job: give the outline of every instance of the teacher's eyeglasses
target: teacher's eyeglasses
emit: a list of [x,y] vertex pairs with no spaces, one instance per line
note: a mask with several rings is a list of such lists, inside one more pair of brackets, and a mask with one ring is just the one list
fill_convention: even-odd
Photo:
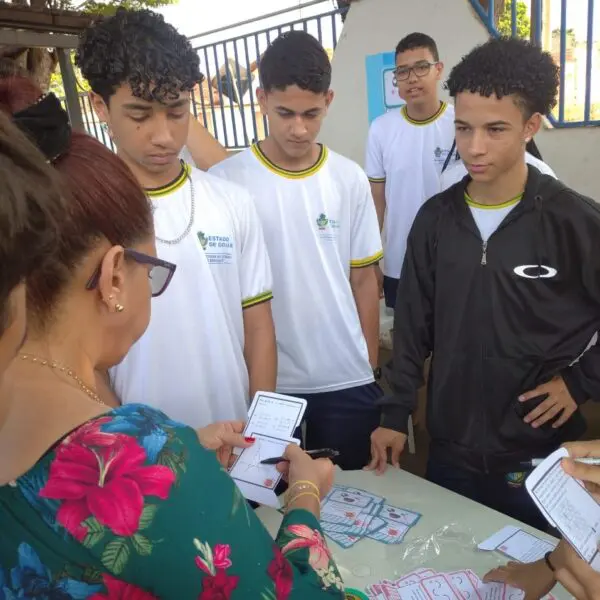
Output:
[[[168,287],[174,274],[176,269],[176,265],[167,261],[130,249],[124,249],[125,257],[135,261],[139,264],[150,266],[148,276],[151,282],[151,291],[152,297],[160,296]],[[99,266],[87,282],[86,289],[91,290],[97,287],[100,278],[101,270],[101,266]]]

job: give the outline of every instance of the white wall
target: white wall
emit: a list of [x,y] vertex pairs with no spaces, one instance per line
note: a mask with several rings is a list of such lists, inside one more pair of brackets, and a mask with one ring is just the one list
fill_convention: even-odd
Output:
[[[467,0],[359,0],[351,6],[333,61],[333,86],[336,96],[322,130],[321,140],[333,149],[363,164],[365,143],[368,128],[365,59],[366,55],[393,50],[400,39],[412,31],[421,31],[430,35],[436,40],[447,72],[474,46],[488,39],[487,31]],[[541,131],[536,138],[544,158],[568,185],[600,201],[600,128]]]

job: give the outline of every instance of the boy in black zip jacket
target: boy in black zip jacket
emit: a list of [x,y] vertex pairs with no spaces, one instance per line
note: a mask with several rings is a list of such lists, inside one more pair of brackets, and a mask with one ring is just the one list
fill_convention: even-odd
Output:
[[392,387],[394,396],[384,408],[382,427],[372,438],[373,445],[392,450],[392,463],[397,464],[406,439],[408,417],[414,409],[426,357],[433,353],[428,388],[427,424],[431,439],[427,479],[541,529],[546,523],[524,489],[524,461],[547,455],[565,441],[577,439],[586,429],[578,406],[589,399],[600,399],[600,345],[585,349],[600,326],[600,209],[595,203],[524,163],[525,147],[541,126],[542,116],[554,107],[558,84],[558,70],[550,55],[530,43],[516,39],[494,39],[470,52],[451,72],[447,85],[455,101],[457,149],[469,173],[462,181],[426,202],[413,223],[399,286],[395,312]]

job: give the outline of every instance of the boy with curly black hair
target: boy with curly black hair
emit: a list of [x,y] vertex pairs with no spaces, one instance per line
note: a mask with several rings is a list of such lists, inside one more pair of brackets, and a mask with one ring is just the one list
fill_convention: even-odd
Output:
[[99,118],[107,124],[118,153],[133,171],[154,205],[157,252],[160,257],[177,264],[177,271],[167,295],[154,301],[150,327],[121,364],[110,370],[110,381],[117,396],[125,403],[139,402],[163,409],[176,419],[197,428],[219,420],[246,419],[249,397],[257,390],[274,390],[276,371],[276,350],[270,303],[272,296],[270,266],[262,232],[251,197],[243,189],[190,166],[179,158],[189,131],[191,91],[201,79],[199,60],[189,41],[157,14],[147,10],[136,11],[118,10],[115,15],[93,24],[82,35],[75,60],[92,88],[91,99]]
[[426,357],[433,353],[428,388],[428,428],[431,440],[427,479],[541,529],[546,523],[524,489],[525,463],[533,458],[544,457],[565,441],[578,438],[586,429],[578,406],[590,399],[600,399],[600,346],[586,347],[600,326],[600,212],[596,203],[525,163],[525,147],[557,100],[558,70],[550,55],[534,45],[518,39],[493,39],[471,51],[452,71],[446,85],[455,101],[456,143],[469,176],[427,202],[419,212],[411,230],[398,291],[394,327],[393,402],[384,409],[383,425],[398,431],[393,448],[401,452],[406,439],[408,417],[414,409]]

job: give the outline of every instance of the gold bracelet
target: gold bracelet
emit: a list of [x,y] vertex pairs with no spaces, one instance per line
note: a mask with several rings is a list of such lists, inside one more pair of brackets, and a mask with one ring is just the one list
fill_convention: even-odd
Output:
[[309,480],[300,480],[295,482],[288,488],[288,492],[297,487],[298,486],[302,486],[302,489],[310,489],[310,488],[314,489],[315,493],[320,497],[320,491],[317,485],[313,482]]
[[305,491],[307,492],[301,492],[293,497],[287,501],[286,506],[287,507],[291,504],[298,500],[300,497],[305,496],[310,496],[315,498],[320,506],[321,500],[320,501],[320,496],[314,492],[310,491]]

